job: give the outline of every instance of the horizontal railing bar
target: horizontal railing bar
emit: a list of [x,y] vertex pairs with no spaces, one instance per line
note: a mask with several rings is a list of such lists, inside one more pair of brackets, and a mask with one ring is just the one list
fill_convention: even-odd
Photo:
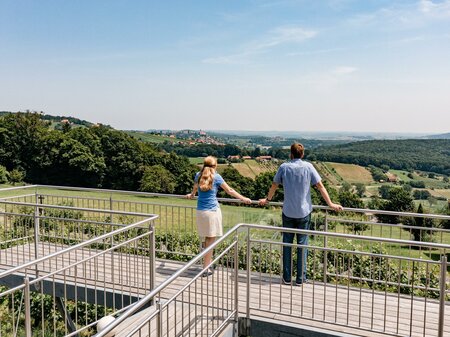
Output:
[[44,185],[27,185],[23,186],[17,186],[4,188],[0,189],[0,193],[2,191],[21,190],[23,189],[38,188],[40,186],[46,186]]
[[[330,272],[327,272],[327,276],[332,276],[346,280],[347,279],[359,281],[371,282],[377,284],[395,286],[422,290],[433,291],[439,292],[439,288],[435,288],[417,285],[411,284],[402,283],[398,283],[391,281],[386,281],[378,279],[372,279],[364,277],[349,276],[342,274],[338,274]],[[438,299],[427,297],[423,297],[428,299],[426,301],[432,301],[438,304],[439,300]],[[402,294],[404,298],[410,298],[410,295],[406,294]],[[372,289],[362,288],[367,291],[372,291]],[[329,284],[333,284],[333,282],[326,282]],[[381,291],[383,290],[375,289],[375,291]],[[342,286],[346,288],[345,284],[340,286]],[[420,298],[416,298],[416,300],[420,300]]]
[[21,241],[27,239],[32,239],[35,237],[28,235],[30,236],[19,237],[21,238],[16,238],[9,240],[0,242],[0,245],[8,244],[9,243],[13,243],[17,241]]
[[347,219],[343,219],[334,217],[330,217],[326,219],[329,221],[327,222],[340,222],[345,223],[364,224],[377,225],[389,227],[394,227],[403,229],[407,228],[408,229],[417,229],[417,228],[430,231],[443,232],[450,233],[450,229],[447,229],[435,227],[431,227],[415,226],[399,224],[383,223],[372,221],[366,221]]
[[42,215],[36,216],[33,214],[16,213],[12,212],[0,212],[5,215],[19,216],[29,218],[38,218],[42,220],[49,219],[63,221],[78,222],[92,224],[105,225],[122,226],[126,226],[127,224],[114,223],[110,222],[102,222],[90,220],[61,217],[55,217]]
[[[33,187],[40,188],[50,188],[73,191],[80,191],[124,194],[133,195],[142,195],[158,197],[172,198],[183,199],[187,197],[185,195],[181,195],[158,193],[131,191],[122,190],[102,189],[76,187],[72,187],[52,185],[32,185],[28,186],[16,187],[16,189]],[[343,211],[359,213],[394,215],[402,216],[423,217],[439,219],[450,219],[449,215],[428,214],[424,213],[403,212],[357,208],[344,208]],[[218,198],[218,201],[236,203],[242,203],[242,201],[238,199]],[[331,207],[320,205],[313,205],[313,209],[327,210],[332,211]],[[283,202],[270,202],[269,205],[278,206],[282,206]],[[0,189],[0,192],[4,190],[14,189],[15,188],[8,188],[4,189]],[[252,204],[258,204],[258,201],[252,201]]]
[[[5,197],[0,198],[0,200],[6,200],[19,198],[35,196],[37,194],[26,194],[24,195],[13,196]],[[0,189],[1,192],[4,189]]]
[[58,270],[54,271],[35,279],[32,281],[30,281],[30,284],[36,283],[44,280],[47,278],[57,274],[58,273],[77,266],[78,265],[85,263],[100,256],[105,255],[109,252],[113,251],[127,244],[138,240],[151,234],[151,231],[142,234],[136,237],[134,237],[126,241],[120,243],[109,248],[105,249],[98,253],[90,256],[86,258],[73,263]]
[[156,214],[143,213],[112,210],[97,209],[77,207],[60,205],[42,204],[36,203],[16,202],[4,201],[0,199],[0,204],[6,204],[19,206],[36,207],[42,208],[65,209],[77,210],[87,212],[98,213],[113,214],[124,215],[141,216],[146,217],[151,216],[155,216]]
[[86,241],[67,248],[61,251],[50,254],[44,257],[39,258],[8,270],[0,274],[0,278],[11,274],[22,269],[27,268],[34,265],[66,253],[83,247],[102,240],[121,233],[133,228],[140,226],[145,223],[155,220],[158,216],[153,216],[155,217],[148,218],[129,225],[126,227],[117,229],[109,233],[104,234]]
[[160,293],[176,279],[203,258],[207,254],[233,234],[242,224],[237,224],[211,245],[205,249],[199,254],[192,259],[183,267],[179,269],[173,274],[139,301],[134,304],[131,308],[115,320],[110,324],[103,330],[96,335],[96,337],[104,337],[112,330],[136,312],[153,299],[156,295]]
[[200,278],[200,275],[207,269],[221,258],[234,247],[236,248],[237,241],[235,240],[225,249],[217,256],[214,259],[209,265],[204,268],[193,278],[166,301],[162,306],[162,308],[163,308],[168,305],[186,289],[193,283]]
[[277,227],[264,225],[252,224],[241,224],[241,226],[262,230],[266,230],[284,232],[304,234],[314,236],[319,236],[336,237],[348,239],[352,239],[366,241],[375,241],[380,242],[393,243],[402,245],[421,246],[429,248],[433,248],[450,249],[450,244],[431,243],[416,241],[397,239],[355,235],[353,234],[349,234],[330,232],[317,231],[301,229],[294,229],[282,227]]
[[397,260],[403,260],[411,262],[411,261],[416,262],[433,264],[440,265],[440,261],[429,260],[425,260],[420,258],[414,258],[392,255],[386,254],[365,252],[335,248],[331,247],[324,247],[308,245],[309,244],[303,245],[295,243],[288,243],[265,240],[249,240],[250,242],[259,243],[263,243],[267,244],[274,245],[286,246],[294,248],[306,248],[311,250],[315,249],[323,251],[328,251],[332,252],[345,253],[375,257],[396,259]]

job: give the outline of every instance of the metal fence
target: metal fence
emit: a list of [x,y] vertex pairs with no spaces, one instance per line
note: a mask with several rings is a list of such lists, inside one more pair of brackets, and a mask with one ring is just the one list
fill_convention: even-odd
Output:
[[129,212],[106,211],[96,209],[17,202],[9,200],[0,200],[0,205],[3,209],[0,226],[0,336],[86,336],[94,333],[96,322],[105,315],[123,310],[146,295],[155,285],[154,257],[154,222],[158,216]]
[[[380,253],[384,244],[396,245],[400,248],[412,244],[408,241],[342,234],[282,229],[295,234],[312,234],[319,237],[344,241],[357,239],[367,243],[358,249],[349,250],[342,246],[338,248],[309,246],[308,271],[309,282],[300,285],[284,284],[281,280],[281,249],[284,244],[278,241],[253,239],[255,231],[281,232],[281,228],[247,224],[236,226],[206,251],[201,253],[95,336],[103,337],[112,332],[119,336],[216,336],[227,323],[237,325],[238,317],[242,320],[240,335],[251,335],[251,319],[257,317],[272,317],[282,322],[309,324],[315,322],[323,327],[340,325],[358,332],[415,336],[444,336],[450,334],[450,323],[443,318],[449,309],[449,286],[446,277],[449,266],[445,252],[450,249],[449,245],[426,243],[419,244],[434,250],[441,259],[417,259]],[[209,249],[215,249],[216,272],[207,279],[200,277],[201,270],[187,278],[183,278]],[[156,300],[156,304],[143,315],[136,314],[151,300]],[[305,245],[287,245],[299,249],[306,249]],[[328,258],[328,272],[323,269]],[[131,320],[134,328],[127,328]],[[296,265],[292,258],[291,265]]]
[[[449,306],[448,257],[450,250],[449,231],[442,228],[415,226],[412,219],[450,220],[449,216],[360,209],[346,209],[343,213],[337,214],[322,206],[315,206],[312,231],[287,230],[268,225],[280,225],[281,212],[277,203],[272,204],[275,208],[230,207],[229,221],[248,219],[259,224],[233,226],[214,246],[216,271],[212,277],[201,278],[202,269],[198,265],[206,251],[199,254],[199,240],[196,235],[194,204],[166,204],[156,197],[169,197],[160,194],[122,192],[117,196],[111,190],[109,198],[103,198],[105,191],[73,188],[59,188],[50,193],[45,185],[32,193],[6,197],[0,202],[3,212],[2,256],[6,256],[5,251],[12,248],[35,244],[34,231],[36,227],[25,223],[22,227],[13,225],[17,214],[33,224],[39,223],[41,241],[61,245],[61,250],[53,254],[71,256],[62,246],[67,243],[80,245],[99,239],[103,248],[115,251],[116,240],[113,231],[133,226],[123,240],[125,246],[140,239],[135,229],[141,226],[139,221],[149,213],[155,213],[160,216],[148,218],[156,228],[142,232],[142,243],[148,244],[154,234],[155,249],[162,258],[190,261],[165,281],[150,292],[129,292],[125,300],[103,293],[102,301],[96,302],[95,320],[75,317],[76,327],[84,320],[83,333],[91,333],[98,318],[116,312],[115,317],[133,301],[138,301],[116,319],[101,336],[106,336],[108,330],[118,329],[118,336],[142,336],[217,335],[225,325],[237,322],[238,317],[249,318],[268,315],[277,319],[306,324],[339,325],[364,331],[395,335],[426,336],[443,336],[450,333],[449,323],[443,317]],[[309,251],[306,267],[309,281],[298,286],[293,283],[288,285],[281,282],[283,247]],[[131,274],[142,276],[147,273],[141,257],[156,256],[148,253],[152,248],[143,248],[138,243],[135,251],[130,248],[124,252],[132,262],[123,265],[136,265]],[[92,312],[87,309],[78,309],[62,315],[56,300],[51,300],[50,311],[41,309],[40,313],[51,312],[50,325],[58,326],[63,316],[63,329],[70,335],[68,318],[81,311]],[[282,232],[310,235],[311,239],[308,246],[281,243]],[[0,294],[11,303],[26,303],[26,288],[23,284],[21,289],[11,289]],[[58,271],[68,276],[78,275],[82,264],[87,266],[89,255],[81,259],[75,258],[69,266],[72,275],[60,264]],[[76,234],[67,234],[51,224],[56,219],[65,222],[64,228],[77,228]],[[13,321],[4,324],[15,326],[22,322],[24,313],[15,305]],[[73,212],[67,220],[57,212],[65,213],[64,209],[83,212],[85,217],[81,222]],[[297,255],[293,253],[289,263],[295,279]],[[43,282],[40,278],[29,277],[30,289]],[[103,302],[109,297],[116,302],[115,310],[106,309],[112,304]],[[97,225],[106,229],[113,223],[119,226],[104,232],[97,231]],[[143,202],[128,198],[127,194],[143,197]],[[28,268],[24,274],[33,276],[37,268]],[[47,302],[41,298],[38,307],[44,308]],[[32,258],[33,254],[22,252],[19,247],[18,253]],[[40,331],[48,328],[47,323],[41,323]],[[224,219],[228,218],[225,205],[223,207]],[[54,283],[53,274],[49,273],[48,280]],[[103,263],[98,259],[94,269]],[[378,221],[382,217],[393,222]],[[22,302],[16,300],[23,295]],[[115,256],[110,263],[119,259]]]

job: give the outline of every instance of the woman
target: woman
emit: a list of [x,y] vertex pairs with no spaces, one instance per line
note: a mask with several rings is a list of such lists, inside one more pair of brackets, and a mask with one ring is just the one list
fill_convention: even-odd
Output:
[[[220,186],[225,192],[231,196],[239,199],[246,204],[251,204],[251,200],[243,196],[231,188],[216,171],[217,161],[215,157],[209,156],[205,158],[202,170],[196,174],[194,181],[194,185],[192,193],[186,195],[187,198],[192,199],[198,191],[197,210],[197,224],[199,235],[206,248],[213,244],[216,238],[223,235],[222,216],[219,204],[217,198],[217,193]],[[211,264],[213,252],[211,251],[205,255],[203,264],[204,268]],[[213,270],[210,266],[201,276],[205,277],[213,274]]]

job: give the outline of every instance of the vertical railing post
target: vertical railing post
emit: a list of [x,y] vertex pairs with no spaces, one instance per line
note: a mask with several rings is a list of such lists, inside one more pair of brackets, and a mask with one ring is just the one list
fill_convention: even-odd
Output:
[[438,337],[443,337],[444,335],[444,326],[445,308],[446,286],[447,263],[447,256],[443,253],[441,257],[440,282],[440,286],[439,309],[438,332]]
[[31,306],[30,289],[29,278],[25,276],[24,283],[24,287],[25,285],[24,292],[24,298],[25,318],[25,331],[26,337],[30,337],[32,336],[31,323]]
[[239,239],[238,234],[238,230],[236,230],[234,238],[235,242],[234,255],[234,300],[235,318],[235,322],[237,327],[239,316],[238,318],[239,308],[238,297],[239,297],[238,293],[239,293],[238,281],[239,281],[238,277],[239,265],[239,257],[238,253],[239,249],[239,243],[238,245]]
[[156,274],[155,267],[155,258],[156,260],[155,253],[155,229],[154,225],[153,220],[151,220],[149,228],[150,232],[149,243],[150,247],[148,248],[150,249],[149,254],[150,252],[149,261],[150,265],[149,266],[149,273],[150,273],[149,277],[149,281],[150,291],[154,289],[155,285],[155,272]]
[[157,320],[157,335],[158,337],[162,337],[163,335],[163,320],[162,309],[161,298],[157,303],[157,309],[158,313]]
[[[323,272],[324,282],[326,285],[327,281],[327,272],[328,254],[327,250],[328,244],[328,237],[325,233],[324,238],[324,253]],[[324,227],[324,232],[327,233],[328,231],[328,212],[329,211],[325,210]]]
[[[112,212],[113,210],[113,202],[112,195],[110,195],[109,202],[109,208]],[[113,214],[111,211],[110,216],[110,223],[113,223]]]
[[[36,191],[35,198],[35,207],[33,221],[34,219],[34,255],[35,259],[38,259],[39,257],[40,227],[40,217],[41,209],[38,205],[42,203],[43,196],[39,195]],[[36,280],[39,276],[39,273],[38,264],[35,264],[35,276]],[[39,284],[36,284],[37,289],[39,286]]]
[[250,283],[251,271],[251,248],[250,243],[251,245],[250,238],[250,227],[247,227],[247,236],[246,259],[247,257],[246,266],[247,270],[246,285],[246,317],[248,321],[250,318],[250,287],[251,281]]
[[38,206],[42,201],[42,199],[40,195],[36,193],[35,198],[35,202],[34,219],[34,245],[35,251],[34,253],[35,259],[39,258],[38,251],[39,241],[40,221],[40,217],[39,219],[40,213],[40,207]]

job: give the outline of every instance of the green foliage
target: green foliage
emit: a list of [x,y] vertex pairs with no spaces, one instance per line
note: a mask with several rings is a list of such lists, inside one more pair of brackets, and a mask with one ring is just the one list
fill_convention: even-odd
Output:
[[354,193],[349,190],[345,190],[341,189],[339,192],[339,202],[343,207],[354,208],[363,208],[364,204],[362,200],[358,197],[358,195]]
[[32,113],[18,113],[16,114],[6,114],[0,118],[0,164],[10,171],[10,182],[15,183],[23,181],[33,183],[90,187],[98,187],[131,190],[137,190],[140,186],[146,167],[160,165],[178,178],[175,182],[175,186],[168,189],[180,193],[185,193],[192,185],[192,177],[196,169],[187,158],[178,156],[174,153],[164,153],[157,150],[152,145],[138,141],[124,132],[115,130],[107,126],[86,124],[87,127],[79,127],[64,131],[54,130],[50,127],[50,122],[43,119],[42,114]]
[[22,170],[17,169],[13,169],[9,174],[9,182],[15,185],[15,184],[23,182],[25,175]]
[[254,191],[253,180],[247,177],[242,176],[239,171],[230,165],[228,165],[222,173],[222,176],[227,183],[239,193],[245,196],[253,197]]
[[431,193],[427,190],[416,189],[418,190],[414,190],[413,195],[414,199],[419,200],[427,200],[430,196],[431,198]]
[[[429,230],[425,230],[425,228],[431,228],[435,227],[435,224],[433,219],[427,218],[417,217],[413,219],[413,226],[418,227],[416,228],[411,229],[411,234],[413,235],[413,239],[416,241],[429,242],[433,242],[433,231]],[[424,213],[422,205],[420,203],[416,212],[417,213],[423,214]]]
[[153,166],[145,167],[139,190],[140,189],[142,191],[160,193],[173,193],[175,189],[176,184],[174,175],[172,174],[166,169],[161,165],[155,165]]
[[3,184],[9,181],[9,173],[5,167],[1,165],[0,166],[0,184]]
[[446,139],[433,139],[427,140],[423,139],[419,140],[410,139],[408,140],[375,140],[355,142],[351,143],[317,148],[312,151],[317,160],[356,164],[364,166],[372,165],[378,167],[385,165],[393,169],[406,170],[419,170],[428,172],[432,172],[450,175],[450,140]]
[[364,197],[364,195],[366,191],[366,186],[362,183],[359,183],[355,184],[356,191],[358,196],[360,197]]
[[412,180],[407,183],[412,187],[417,188],[425,188],[425,182],[420,180]]
[[373,178],[376,181],[380,181],[388,179],[384,171],[381,169],[372,165],[369,165],[369,169],[371,173]]

